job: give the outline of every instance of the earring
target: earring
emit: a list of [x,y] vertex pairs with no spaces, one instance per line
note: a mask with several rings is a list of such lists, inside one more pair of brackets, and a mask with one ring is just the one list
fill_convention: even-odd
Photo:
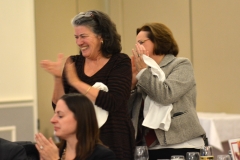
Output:
[[101,42],[103,45],[103,40]]

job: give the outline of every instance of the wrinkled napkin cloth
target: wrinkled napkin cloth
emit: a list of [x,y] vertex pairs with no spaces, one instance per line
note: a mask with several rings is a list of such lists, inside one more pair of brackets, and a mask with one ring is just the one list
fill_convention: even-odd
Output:
[[[94,107],[96,114],[97,119],[99,128],[107,121],[108,115],[109,114],[108,111],[107,111],[96,105],[94,105]],[[100,82],[97,82],[91,87],[96,88],[100,90],[104,90],[102,91],[108,92],[108,87],[104,84]]]
[[[152,100],[149,96],[147,96],[144,101],[144,120],[142,124],[144,126],[154,129],[161,129],[165,131],[168,131],[170,127],[171,121],[171,115],[170,113],[173,107],[173,105],[171,104],[165,106]],[[151,58],[145,55],[143,55],[143,59],[147,66],[151,67],[151,71],[153,75],[157,76],[159,80],[163,82],[165,79],[165,74],[156,62]]]

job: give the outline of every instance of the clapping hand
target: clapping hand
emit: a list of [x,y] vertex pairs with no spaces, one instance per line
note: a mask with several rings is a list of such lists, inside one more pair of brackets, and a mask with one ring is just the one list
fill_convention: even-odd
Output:
[[76,68],[75,65],[75,61],[74,63],[70,57],[69,57],[66,62],[65,69],[65,73],[69,84],[74,87],[76,83],[78,83],[80,80],[77,74]]
[[59,150],[58,148],[53,141],[52,138],[47,139],[43,134],[39,133],[35,135],[35,139],[36,143],[35,145],[39,153],[40,157],[41,160],[54,160],[59,159]]
[[132,51],[133,55],[135,59],[134,58],[134,63],[136,67],[137,72],[138,72],[143,69],[147,67],[147,66],[144,61],[142,56],[144,55],[142,54],[149,56],[148,53],[143,45],[137,44],[136,43],[136,47],[135,51],[133,48]]
[[59,54],[56,62],[50,61],[48,60],[44,60],[40,62],[41,67],[44,68],[44,69],[55,77],[58,78],[62,77],[63,66],[65,62],[65,59],[63,54]]
[[143,54],[147,55],[148,57],[148,51],[146,51],[145,47],[139,44],[136,44],[136,50],[132,49],[133,56],[131,57],[132,71],[132,85],[131,89],[133,89],[135,86],[137,82],[136,76],[142,68],[143,69],[147,67],[147,66],[143,60]]
[[136,76],[138,72],[136,68],[135,61],[135,59],[133,55],[131,58],[132,72],[132,85],[131,89],[135,89],[134,88],[137,82]]

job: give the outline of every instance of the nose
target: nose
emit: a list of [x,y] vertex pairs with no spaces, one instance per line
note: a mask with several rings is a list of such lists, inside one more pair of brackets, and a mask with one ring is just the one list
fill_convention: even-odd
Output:
[[50,120],[51,123],[53,124],[57,122],[56,115],[54,114],[52,118]]
[[79,47],[83,42],[82,39],[79,37],[80,38],[76,38],[76,43]]

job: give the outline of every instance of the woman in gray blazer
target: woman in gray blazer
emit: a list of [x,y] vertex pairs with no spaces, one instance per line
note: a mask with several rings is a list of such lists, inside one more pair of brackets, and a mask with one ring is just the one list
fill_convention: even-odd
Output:
[[[177,57],[179,49],[171,31],[168,27],[160,23],[148,23],[137,29],[136,44],[135,49],[131,50],[133,54],[132,59],[132,71],[133,73],[131,97],[128,103],[133,123],[135,129],[136,143],[138,145],[148,145],[149,151],[149,160],[162,159],[170,159],[172,155],[186,155],[186,152],[198,151],[205,144],[202,137],[206,134],[201,126],[196,111],[196,84],[192,65],[189,59]],[[145,97],[149,97],[154,103],[163,105],[164,106],[173,106],[169,113],[170,121],[169,120],[170,126],[167,130],[156,128],[151,128],[142,125],[144,120],[143,111],[146,106],[145,101]],[[153,73],[150,66],[145,63],[143,55],[146,55],[153,59],[159,66],[165,75],[165,80],[161,81]],[[150,113],[154,116],[164,116],[164,113],[155,112],[157,113]]]

